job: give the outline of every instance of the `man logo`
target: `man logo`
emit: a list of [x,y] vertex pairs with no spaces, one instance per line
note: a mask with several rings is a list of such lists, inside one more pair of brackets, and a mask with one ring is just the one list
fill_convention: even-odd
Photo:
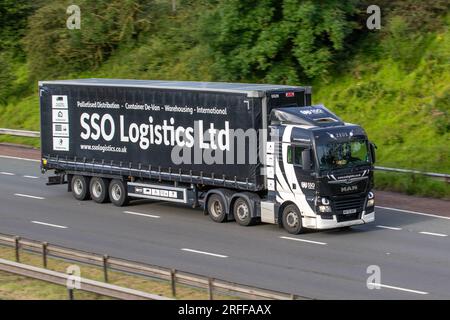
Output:
[[352,186],[347,186],[341,187],[341,192],[347,192],[354,191],[358,190],[358,186],[356,185]]

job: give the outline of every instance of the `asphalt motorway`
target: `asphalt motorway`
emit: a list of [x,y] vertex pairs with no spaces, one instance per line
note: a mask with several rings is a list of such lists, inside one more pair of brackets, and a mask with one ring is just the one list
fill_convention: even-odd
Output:
[[[149,263],[259,287],[293,293],[318,299],[450,299],[450,218],[410,213],[376,207],[376,223],[352,227],[348,230],[333,230],[291,235],[277,226],[265,224],[251,227],[242,227],[233,222],[219,224],[212,221],[199,210],[163,202],[139,201],[123,208],[116,207],[111,204],[97,204],[91,201],[80,202],[75,200],[65,185],[45,186],[46,177],[40,174],[38,162],[0,157],[0,232],[122,258]],[[374,270],[380,270],[380,279],[370,281],[380,284],[377,289],[367,285],[368,277],[372,275]]]

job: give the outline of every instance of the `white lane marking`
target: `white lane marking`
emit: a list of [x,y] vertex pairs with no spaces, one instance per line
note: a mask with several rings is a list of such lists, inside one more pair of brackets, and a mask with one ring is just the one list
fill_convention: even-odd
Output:
[[36,162],[40,162],[40,160],[24,158],[11,156],[0,155],[0,158],[10,159],[19,160],[29,161]]
[[184,248],[183,248],[180,250],[184,251],[196,253],[207,255],[208,255],[221,258],[226,258],[229,256],[218,254],[207,252],[192,249]]
[[404,288],[393,286],[377,283],[369,283],[368,286],[370,286],[373,288],[379,287],[384,288],[392,289],[402,291],[419,294],[424,295],[430,294],[427,292],[421,291]]
[[17,193],[16,193],[13,195],[20,197],[30,198],[33,199],[43,200],[46,198],[42,197],[29,195]]
[[436,233],[421,231],[423,232],[418,232],[421,234],[435,236],[442,237],[446,237],[449,235],[445,234]]
[[25,178],[34,179],[39,179],[39,177],[35,176],[27,175],[22,176]]
[[310,243],[322,245],[327,245],[327,243],[315,241],[303,239],[296,238],[283,236],[280,236],[281,239],[284,239],[296,241]]
[[1,176],[2,175],[14,176],[15,174],[14,173],[6,172],[0,172]]
[[58,228],[65,229],[69,228],[66,226],[57,225],[43,222],[37,221],[31,221],[31,223],[47,226]]
[[448,217],[432,214],[419,212],[407,210],[401,209],[392,208],[388,207],[376,206],[376,208],[384,209],[389,210],[397,211],[405,213],[409,213],[419,215],[426,216],[443,219],[450,220],[450,217]]
[[137,212],[129,211],[124,211],[124,213],[134,215],[146,217],[153,218],[160,218],[160,216],[155,215],[145,214]]
[[402,228],[396,227],[385,226],[381,225],[377,225],[378,228],[380,228],[392,230],[402,230]]

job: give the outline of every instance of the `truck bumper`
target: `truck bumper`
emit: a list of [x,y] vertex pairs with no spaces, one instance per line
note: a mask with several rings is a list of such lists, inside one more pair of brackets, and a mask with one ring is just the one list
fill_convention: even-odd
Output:
[[323,219],[319,214],[315,218],[307,217],[303,217],[302,221],[305,228],[316,229],[321,230],[326,229],[330,229],[344,227],[348,226],[359,225],[372,222],[375,220],[375,212],[373,212],[366,214],[364,210],[360,219],[353,220],[342,222],[337,222],[336,216],[334,214],[333,219]]

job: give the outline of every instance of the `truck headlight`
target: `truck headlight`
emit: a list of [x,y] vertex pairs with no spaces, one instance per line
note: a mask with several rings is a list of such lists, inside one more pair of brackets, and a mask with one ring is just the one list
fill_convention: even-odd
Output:
[[330,203],[328,199],[323,197],[322,199],[321,197],[321,203],[326,206],[328,206]]
[[368,194],[368,196],[367,207],[371,207],[374,206],[374,194],[371,190]]
[[332,212],[331,206],[325,205],[321,205],[318,207],[320,212],[323,213],[327,213]]

